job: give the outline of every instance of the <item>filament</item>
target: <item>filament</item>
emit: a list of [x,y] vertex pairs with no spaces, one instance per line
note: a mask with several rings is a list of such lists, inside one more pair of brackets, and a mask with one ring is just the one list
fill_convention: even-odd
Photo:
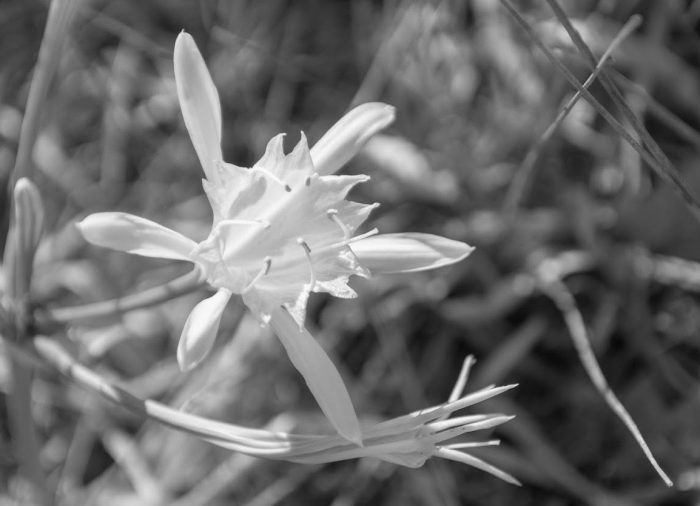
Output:
[[252,280],[246,286],[241,293],[245,293],[249,291],[261,278],[269,273],[271,266],[272,258],[268,256],[264,260],[264,264]]
[[303,238],[299,237],[296,242],[303,248],[306,257],[309,264],[310,274],[310,285],[312,290],[316,283],[316,279],[313,265],[311,257],[311,249]]
[[348,227],[342,221],[338,216],[338,211],[335,209],[329,209],[327,212],[327,216],[338,225],[341,230],[346,241],[350,239],[352,235],[352,233]]

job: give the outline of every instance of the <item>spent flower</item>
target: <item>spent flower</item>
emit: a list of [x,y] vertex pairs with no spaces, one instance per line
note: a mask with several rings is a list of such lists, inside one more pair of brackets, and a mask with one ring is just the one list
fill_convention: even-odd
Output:
[[469,372],[475,361],[470,355],[464,362],[459,377],[447,402],[374,424],[363,424],[360,430],[364,445],[358,446],[335,434],[300,434],[287,431],[293,418],[285,415],[274,419],[264,428],[252,428],[190,414],[149,399],[140,399],[79,363],[63,346],[54,339],[38,336],[34,341],[34,348],[37,353],[64,374],[90,390],[138,414],[226,449],[261,458],[311,464],[319,464],[358,458],[369,457],[412,468],[421,467],[429,458],[436,457],[467,464],[490,473],[513,484],[520,483],[511,475],[471,454],[469,450],[497,445],[500,441],[492,439],[484,441],[471,438],[471,434],[480,431],[488,431],[514,418],[503,414],[475,414],[452,416],[458,412],[508,391],[517,385],[496,386],[490,385],[468,394],[464,394]]
[[370,136],[393,122],[394,108],[382,103],[366,103],[355,108],[333,126],[311,150],[304,135],[289,154],[284,153],[282,134],[271,139],[262,158],[249,169],[224,162],[221,147],[221,108],[216,88],[192,37],[183,31],[176,40],[174,55],[175,81],[184,121],[205,174],[203,186],[214,213],[210,235],[199,244],[177,232],[140,217],[118,212],[92,214],[78,224],[85,238],[94,244],[144,256],[191,261],[216,293],[198,304],[191,312],[182,332],[177,355],[180,366],[186,370],[198,364],[212,348],[224,309],[232,295],[237,294],[261,323],[271,325],[322,409],[341,436],[360,444],[362,435],[350,397],[339,374],[326,353],[304,327],[307,300],[310,292],[326,292],[343,299],[357,296],[347,282],[352,275],[367,277],[378,272],[410,272],[448,265],[466,257],[473,248],[463,243],[428,234],[377,234],[376,230],[355,236],[356,231],[377,204],[361,204],[345,199],[355,185],[370,179],[364,175],[333,175],[340,167],[357,153]]
[[289,433],[273,422],[271,428],[255,429],[203,418],[169,409],[151,410],[150,415],[176,428],[184,430],[220,447],[258,457],[307,464],[320,464],[369,457],[411,468],[421,467],[430,458],[437,457],[469,465],[489,473],[512,484],[519,485],[519,481],[508,473],[472,454],[470,450],[499,445],[500,441],[496,439],[481,440],[470,437],[476,432],[489,431],[514,417],[497,413],[454,414],[508,391],[517,385],[495,386],[491,385],[465,395],[464,391],[469,371],[475,362],[470,355],[464,362],[460,376],[447,402],[374,424],[362,423],[361,432],[363,446],[358,446],[337,435]]

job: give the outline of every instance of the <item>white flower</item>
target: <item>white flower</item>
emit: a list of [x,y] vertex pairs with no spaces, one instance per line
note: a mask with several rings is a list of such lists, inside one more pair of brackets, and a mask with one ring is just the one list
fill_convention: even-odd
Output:
[[309,151],[304,135],[291,153],[284,154],[281,134],[271,139],[262,158],[250,169],[223,162],[221,148],[221,115],[218,95],[203,59],[190,35],[184,32],[176,39],[174,61],[177,91],[185,123],[205,173],[203,186],[213,210],[213,224],[208,238],[200,243],[148,220],[124,213],[99,213],[88,216],[77,225],[90,243],[139,255],[191,261],[198,266],[207,282],[218,291],[194,307],[185,325],[178,348],[178,361],[183,369],[191,369],[207,355],[215,339],[221,316],[232,294],[241,295],[246,305],[262,323],[270,323],[327,417],[344,438],[359,444],[362,436],[352,402],[339,374],[324,351],[303,326],[309,292],[326,292],[339,297],[355,297],[355,292],[346,284],[350,275],[369,276],[371,272],[398,272],[428,269],[456,262],[467,256],[473,248],[460,242],[425,234],[395,234],[374,236],[376,231],[352,237],[375,206],[344,200],[351,187],[370,178],[364,175],[342,176],[331,175],[360,149],[370,136],[393,121],[393,107],[377,103],[364,104],[349,112]]

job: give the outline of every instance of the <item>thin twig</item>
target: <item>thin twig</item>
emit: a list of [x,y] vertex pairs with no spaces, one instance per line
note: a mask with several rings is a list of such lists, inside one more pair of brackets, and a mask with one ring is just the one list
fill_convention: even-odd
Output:
[[[617,119],[596,100],[588,90],[583,89],[582,85],[567,67],[556,57],[508,0],[500,0],[502,4],[548,59],[582,95],[625,141],[631,145],[659,176],[671,184],[672,188],[678,193],[687,205],[696,219],[700,220],[700,206],[692,193],[688,190],[688,186],[671,165],[671,172],[658,160],[638,141],[633,137]],[[601,79],[606,74],[600,73]]]
[[[627,104],[624,97],[610,77],[603,71],[600,75],[600,81],[603,87],[610,96],[617,107],[641,139],[643,144],[656,162],[650,165],[660,177],[669,183],[676,190],[686,203],[695,218],[700,222],[700,203],[690,191],[688,185],[682,178],[677,170],[646,129],[642,123]],[[555,0],[545,0],[564,27],[581,54],[588,60],[591,67],[595,68],[597,64],[595,56],[571,22],[563,10]],[[641,156],[642,151],[635,148]]]
[[677,135],[693,145],[700,150],[700,133],[675,113],[655,99],[645,88],[634,82],[620,72],[613,69],[611,74],[618,84],[624,88],[629,93],[635,94],[645,101],[650,113],[667,126]]
[[53,0],[50,6],[45,30],[39,52],[37,63],[29,90],[26,108],[21,128],[19,144],[10,186],[11,189],[20,177],[31,177],[32,170],[31,157],[41,123],[40,118],[48,92],[49,86],[57,68],[69,27],[75,17],[81,0]]
[[535,144],[530,149],[515,176],[507,194],[504,207],[507,214],[512,215],[516,210],[526,190],[536,163],[544,146],[552,137],[563,121],[582,96],[583,91],[587,91],[604,67],[612,53],[622,41],[630,35],[641,23],[642,18],[637,15],[631,17],[611,43],[603,55],[592,73],[582,85],[581,90],[577,91],[559,112],[556,118],[548,127]]
[[540,286],[542,290],[555,304],[562,314],[577,352],[587,374],[608,405],[628,429],[657,473],[668,487],[673,486],[673,482],[658,464],[643,436],[632,418],[610,387],[604,375],[596,358],[590,342],[583,318],[570,291],[557,275],[546,268],[546,264],[542,264],[539,269]]

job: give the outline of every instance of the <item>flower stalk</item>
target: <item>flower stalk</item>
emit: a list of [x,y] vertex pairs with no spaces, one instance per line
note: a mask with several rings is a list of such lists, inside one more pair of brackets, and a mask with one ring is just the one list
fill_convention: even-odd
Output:
[[51,308],[42,313],[36,315],[39,327],[43,329],[59,324],[73,324],[105,318],[156,305],[192,292],[203,287],[205,283],[201,278],[201,273],[196,269],[179,277],[154,287],[146,289],[140,292],[113,299],[71,307]]
[[[152,400],[139,398],[107,380],[78,362],[57,340],[37,335],[29,351],[42,361],[79,385],[141,416],[158,422],[176,430],[190,434],[217,446],[256,457],[307,464],[318,464],[369,457],[412,468],[420,467],[432,457],[439,457],[473,466],[513,484],[519,484],[518,480],[509,474],[468,453],[469,449],[497,445],[497,440],[475,441],[452,441],[466,434],[491,429],[514,418],[503,414],[482,414],[466,415],[450,418],[455,413],[512,389],[517,385],[489,386],[464,396],[461,385],[458,389],[457,399],[372,425],[361,424],[362,447],[339,435],[315,434],[301,434],[250,428],[214,420],[182,412]],[[16,345],[10,345],[11,351],[17,351]]]

